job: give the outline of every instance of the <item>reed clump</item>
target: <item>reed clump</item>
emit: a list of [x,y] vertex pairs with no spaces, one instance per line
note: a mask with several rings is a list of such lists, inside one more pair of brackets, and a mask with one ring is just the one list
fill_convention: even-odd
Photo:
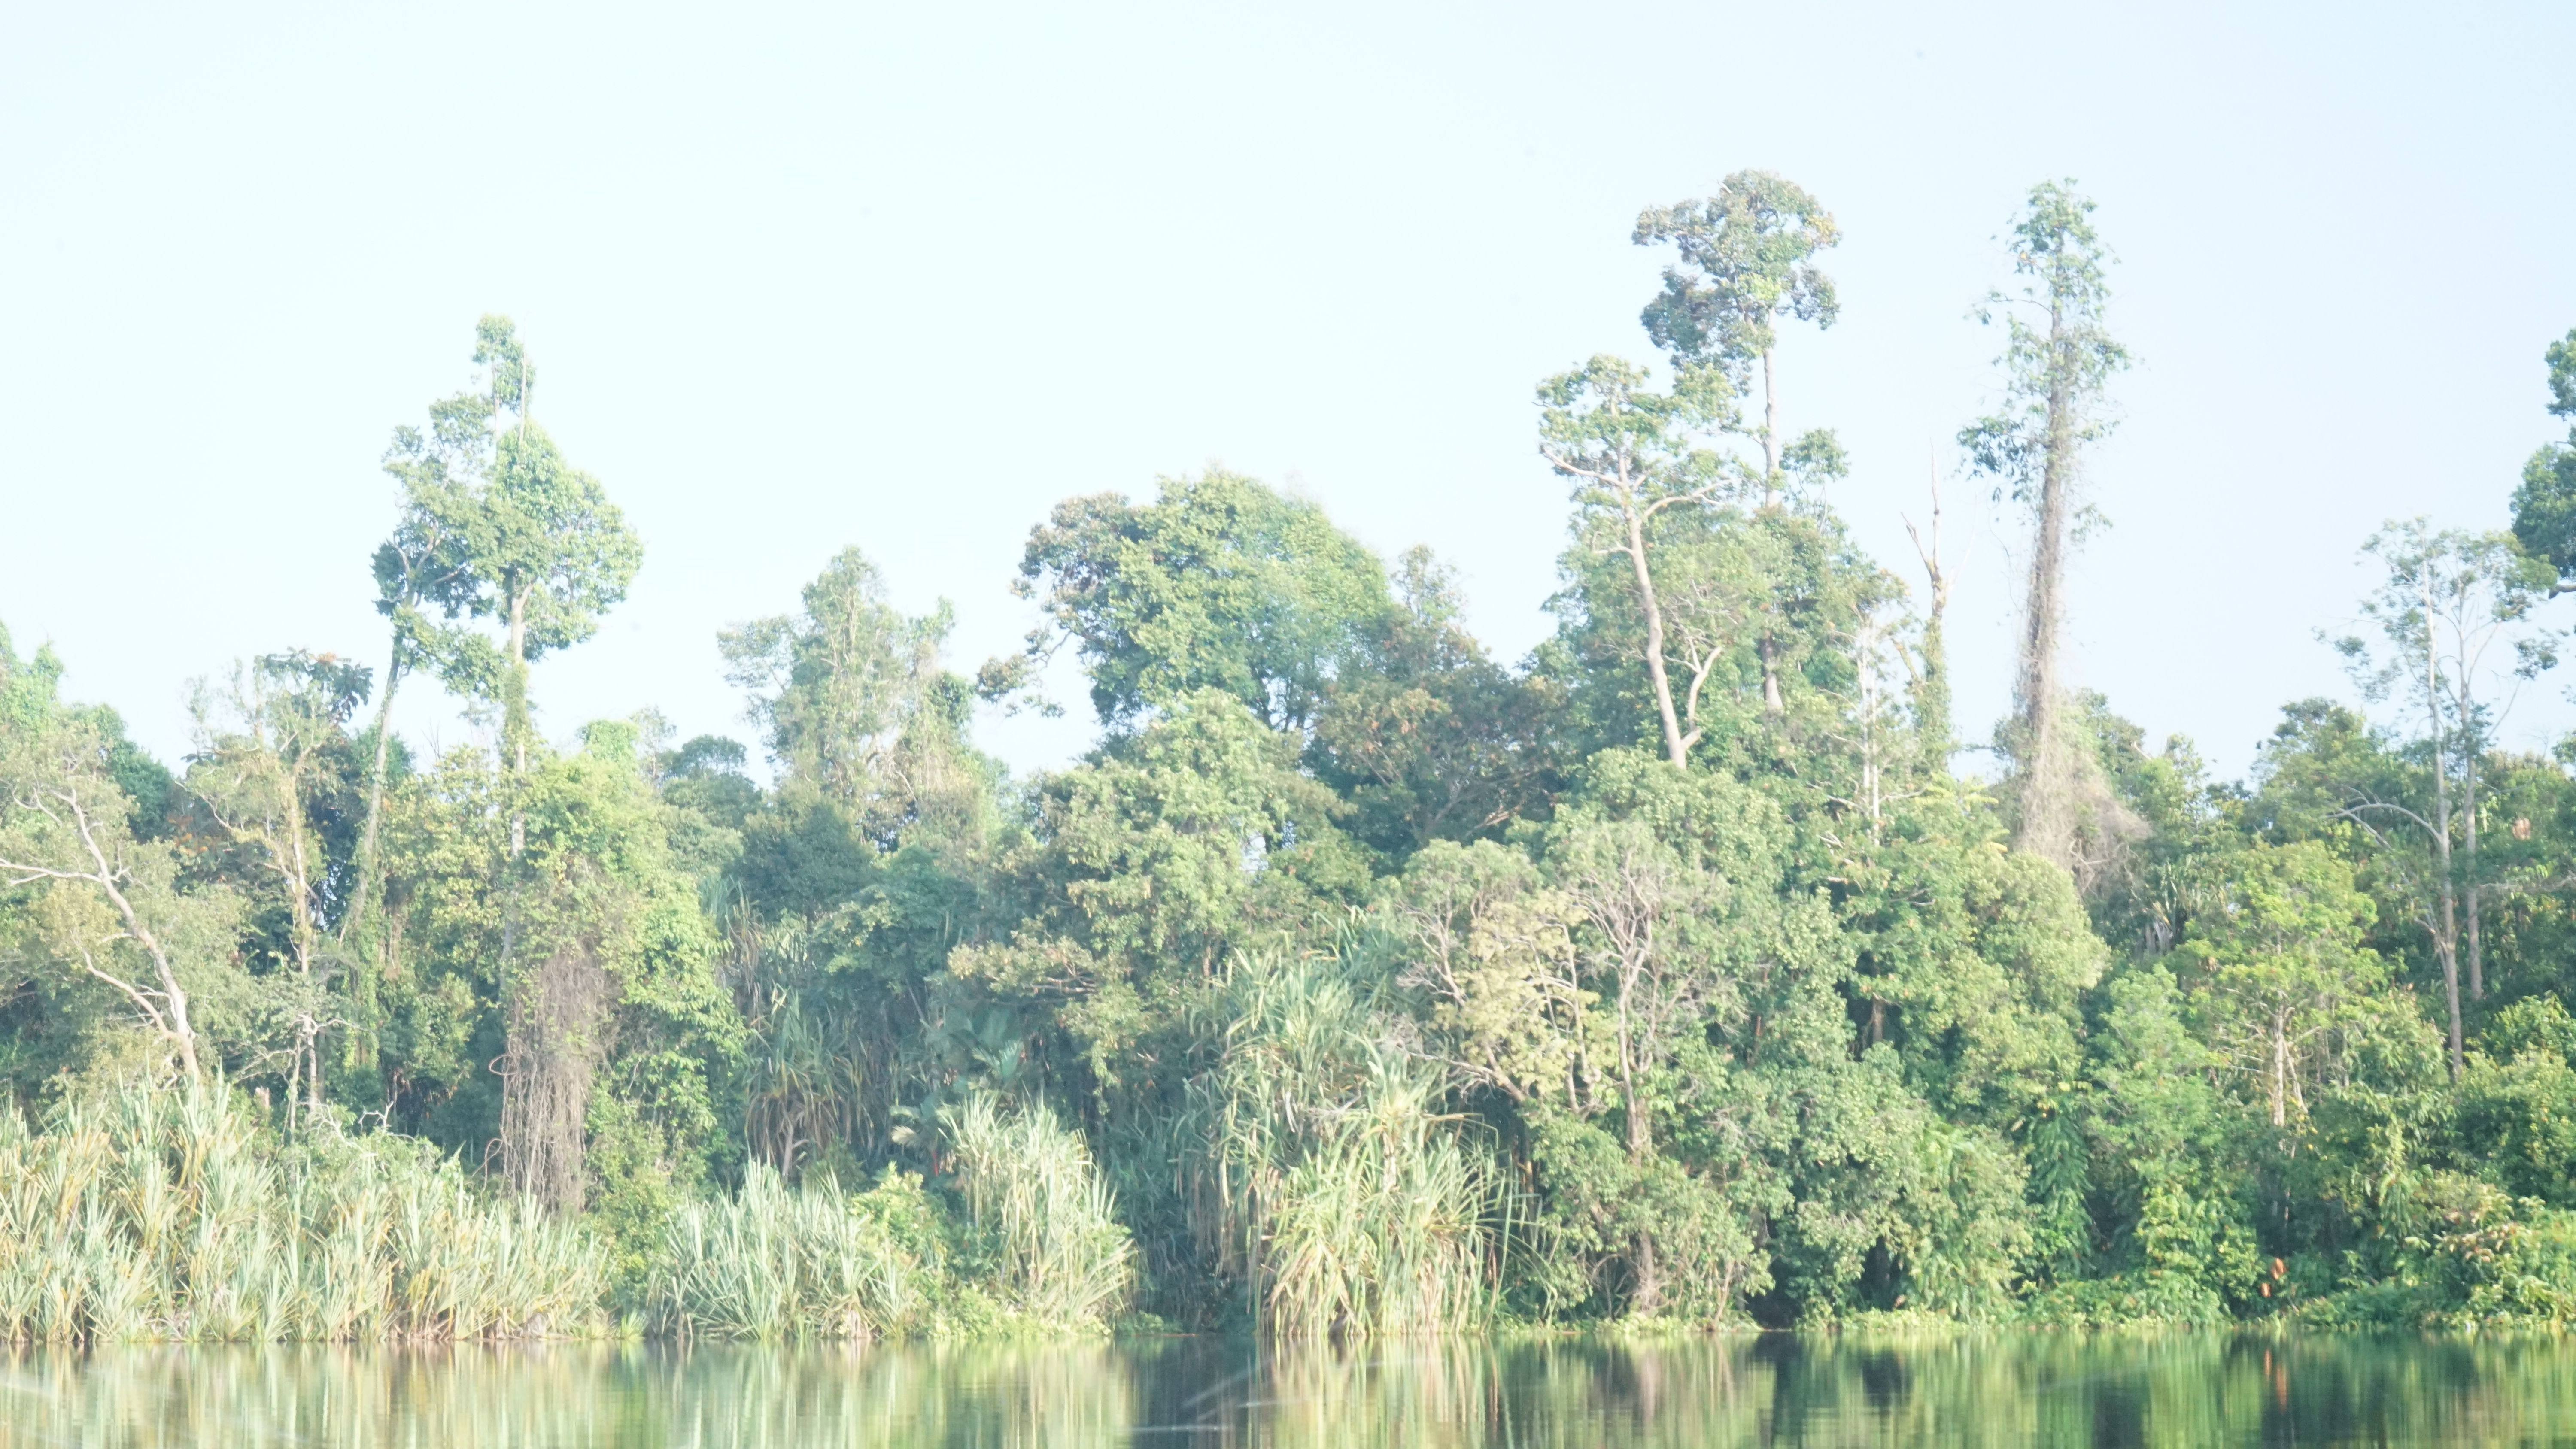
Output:
[[497,1200],[475,1189],[462,1170],[421,1143],[381,1134],[280,1145],[219,1087],[156,1092],[137,1087],[58,1105],[38,1127],[13,1110],[0,1110],[0,1339],[16,1342],[478,1340],[597,1332],[603,1325],[604,1254],[594,1238],[526,1201]]
[[858,1196],[845,1195],[833,1178],[791,1189],[770,1166],[754,1164],[737,1197],[683,1207],[667,1224],[649,1295],[655,1329],[676,1336],[778,1341],[811,1338],[868,1340],[898,1335],[924,1323],[942,1299],[947,1266],[936,1205],[913,1179],[890,1174],[877,1188]]
[[889,1171],[872,1190],[851,1196],[828,1174],[791,1187],[771,1167],[754,1165],[738,1196],[684,1207],[668,1223],[652,1274],[648,1317],[654,1331],[676,1337],[765,1341],[981,1336],[1027,1332],[1083,1332],[1104,1329],[1133,1293],[1133,1243],[1083,1141],[1042,1107],[1012,1109],[979,1097],[942,1113],[957,1205],[925,1188],[921,1179]]
[[1115,1200],[1081,1135],[1061,1125],[1042,1105],[1007,1112],[990,1097],[976,1097],[943,1112],[960,1190],[973,1226],[973,1240],[989,1290],[1007,1316],[1039,1326],[1072,1329],[1103,1327],[1128,1304],[1137,1271],[1132,1237],[1117,1216]]
[[1192,1088],[1192,1113],[1205,1155],[1195,1165],[1195,1216],[1233,1271],[1255,1282],[1262,1325],[1283,1338],[1406,1337],[1474,1331],[1492,1321],[1511,1201],[1489,1151],[1458,1116],[1442,1111],[1443,1075],[1413,1049],[1382,999],[1393,974],[1368,955],[1372,942],[1360,937],[1333,955],[1238,958],[1219,1004],[1226,1042],[1219,1065]]

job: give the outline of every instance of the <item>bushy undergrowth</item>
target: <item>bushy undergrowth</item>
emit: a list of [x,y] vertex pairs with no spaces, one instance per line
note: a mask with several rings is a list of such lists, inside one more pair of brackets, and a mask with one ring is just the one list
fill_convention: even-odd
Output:
[[1127,1304],[1135,1278],[1133,1245],[1081,1134],[1066,1129],[1041,1107],[1009,1113],[989,1098],[974,1098],[945,1114],[957,1176],[973,1225],[971,1248],[1005,1315],[1036,1325],[1100,1326]]
[[1224,1055],[1193,1093],[1193,1129],[1202,1139],[1200,1226],[1259,1285],[1259,1325],[1286,1338],[1397,1337],[1475,1331],[1493,1317],[1495,1272],[1509,1206],[1491,1153],[1442,1108],[1438,1078],[1398,1037],[1395,1022],[1372,997],[1392,974],[1364,954],[1373,942],[1349,939],[1336,954],[1238,958],[1219,1006],[1227,1026]]
[[461,1170],[415,1140],[379,1135],[282,1147],[262,1134],[251,1113],[217,1092],[126,1091],[58,1106],[36,1131],[16,1111],[0,1110],[0,1337],[16,1341],[478,1339],[597,1330],[602,1321],[603,1254],[593,1237],[526,1204],[492,1200]]
[[1081,1139],[1042,1109],[1011,1110],[978,1098],[945,1114],[962,1213],[955,1212],[916,1177],[889,1172],[867,1192],[848,1195],[830,1175],[791,1188],[770,1168],[754,1166],[738,1196],[685,1207],[669,1221],[651,1279],[649,1323],[670,1335],[774,1341],[797,1338],[873,1339],[908,1335],[975,1336],[1018,1331],[1099,1331],[1125,1306],[1134,1280],[1132,1243]]
[[754,1165],[736,1198],[686,1206],[668,1222],[650,1293],[650,1318],[657,1329],[674,1335],[773,1340],[805,1337],[868,1339],[897,1335],[919,1323],[938,1298],[946,1265],[937,1209],[916,1180],[892,1175],[868,1194],[845,1195],[834,1180],[791,1189],[767,1166]]
[[[0,1341],[444,1341],[604,1335],[623,1317],[604,1238],[582,1219],[560,1219],[529,1198],[504,1196],[416,1138],[316,1131],[283,1143],[226,1092],[129,1089],[60,1103],[38,1124],[0,1107]],[[871,1190],[850,1195],[828,1176],[794,1188],[755,1166],[739,1193],[682,1207],[668,1219],[644,1275],[642,1323],[668,1336],[763,1340],[1101,1329],[1127,1303],[1133,1251],[1079,1138],[1042,1112],[1006,1112],[986,1102],[957,1113],[953,1127],[965,1212],[959,1214],[917,1178],[890,1172]]]

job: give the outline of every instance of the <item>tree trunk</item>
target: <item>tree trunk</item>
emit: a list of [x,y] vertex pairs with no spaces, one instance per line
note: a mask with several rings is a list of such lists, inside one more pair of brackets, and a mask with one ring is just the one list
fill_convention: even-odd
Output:
[[2069,362],[2060,309],[2051,304],[2051,372],[2041,486],[2018,689],[2021,779],[2016,846],[2071,869],[2075,863],[2075,774],[2065,738],[2058,654],[2063,611],[2062,590],[2075,439]]
[[1776,375],[1773,352],[1767,348],[1761,354],[1764,382],[1764,424],[1762,436],[1765,462],[1764,489],[1764,507],[1774,504],[1782,474],[1782,450],[1779,439]]
[[[2427,654],[2427,701],[2431,716],[2433,774],[2436,788],[2436,815],[2433,834],[2440,919],[2435,933],[2437,952],[2443,964],[2448,1023],[2448,1045],[2450,1076],[2456,1082],[2464,1069],[2464,1058],[2458,951],[2458,927],[2451,847],[2451,811],[2446,759],[2447,741],[2441,711],[2438,668],[2428,643]],[[2429,575],[2424,582],[2426,620],[2435,617]]]
[[[508,635],[508,676],[505,682],[503,749],[518,782],[523,784],[527,766],[527,737],[530,727],[527,698],[528,670],[525,654],[525,592],[514,583],[509,594]],[[525,852],[525,816],[514,785],[510,831],[510,856],[515,860]]]
[[401,672],[403,652],[398,623],[375,721],[376,738],[369,779],[367,804],[358,855],[357,891],[340,933],[343,942],[352,938],[359,927],[378,887],[376,867],[383,798],[389,763],[389,720]]
[[514,1188],[567,1215],[582,1209],[586,1179],[586,1117],[612,986],[586,942],[567,942],[547,956],[525,979],[511,982],[506,1030],[508,1043],[502,1062],[501,1156],[504,1176]]
[[1628,540],[1628,548],[1647,626],[1646,660],[1669,762],[1677,769],[1686,768],[1687,748],[1677,715],[1666,666],[1664,623],[1647,559],[1643,516],[1636,506],[1633,488],[1620,492],[1620,502]]
[[[1782,481],[1782,451],[1779,432],[1775,363],[1772,351],[1766,347],[1762,354],[1765,418],[1762,436],[1765,463],[1763,508],[1767,512],[1777,506],[1779,487]],[[1763,676],[1762,687],[1765,713],[1774,716],[1784,713],[1785,708],[1775,659],[1776,648],[1774,639],[1767,626],[1756,647]]]
[[2288,1092],[2289,1051],[2286,1016],[2276,1010],[2272,1024],[2272,1065],[2271,1116],[2273,1125],[2277,1128],[2286,1127],[2286,1103]]
[[[1632,1170],[1641,1174],[1652,1153],[1651,1128],[1647,1111],[1636,1090],[1633,1044],[1622,1040],[1622,1089],[1626,1119],[1626,1142]],[[1660,1304],[1660,1274],[1653,1234],[1640,1230],[1633,1241],[1630,1311],[1637,1314],[1652,1314]]]
[[2479,853],[2478,762],[2476,751],[2472,749],[2464,760],[2463,785],[2463,807],[2466,863],[2464,896],[2469,993],[2472,1001],[2483,1001],[2484,993],[2481,930]]
[[1934,765],[1947,766],[1951,741],[1951,701],[1946,654],[1945,617],[1953,582],[1942,557],[1942,512],[1936,464],[1931,478],[1931,537],[1928,546],[1908,519],[1907,526],[1926,571],[1929,597],[1926,622],[1919,645],[1922,669],[1913,691],[1916,728]]

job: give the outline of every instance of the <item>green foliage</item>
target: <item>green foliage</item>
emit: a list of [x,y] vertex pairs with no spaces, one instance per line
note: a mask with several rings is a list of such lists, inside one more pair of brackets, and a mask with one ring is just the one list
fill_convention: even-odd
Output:
[[1993,293],[1978,311],[1978,321],[2006,320],[2007,342],[2001,362],[2007,383],[2004,409],[1963,428],[1959,438],[1977,470],[1992,477],[2018,501],[2038,508],[2043,474],[2067,444],[2087,444],[2106,436],[2111,425],[2098,402],[2111,377],[2131,365],[2130,354],[2108,332],[2102,317],[2109,298],[2107,266],[2112,257],[2090,221],[2096,203],[2076,193],[2070,180],[2035,185],[2011,235],[2014,270],[2029,280],[2017,294]]
[[0,1110],[0,1341],[101,1342],[146,1339],[233,1341],[462,1340],[595,1333],[602,1327],[603,1254],[586,1231],[551,1220],[533,1204],[487,1200],[457,1167],[409,1138],[377,1134],[283,1148],[218,1086],[171,1092],[131,1087],[57,1106],[37,1131],[15,1109]]
[[1320,508],[1239,475],[1213,469],[1196,478],[1165,479],[1156,503],[1139,507],[1114,493],[1066,501],[1030,536],[1017,589],[1025,597],[1039,597],[1045,623],[1031,635],[1025,655],[986,665],[981,684],[995,698],[1027,687],[1030,669],[1071,640],[1090,674],[1092,701],[1103,724],[1122,730],[1200,690],[1230,694],[1272,728],[1303,725],[1313,717],[1326,687],[1356,655],[1392,607],[1382,566],[1365,549],[1333,527]]
[[[2569,573],[2567,443],[2533,461],[2509,536],[2392,523],[2365,547],[2386,573],[2361,606],[2380,638],[2343,645],[2372,716],[2326,700],[2291,704],[2243,785],[2054,682],[2054,620],[2079,446],[2108,430],[2102,392],[2128,356],[2102,329],[2107,256],[2083,198],[2043,184],[2016,229],[2002,408],[1962,433],[1973,465],[2042,514],[2009,788],[1955,772],[1938,615],[1920,622],[1824,496],[1852,464],[1830,433],[1780,434],[1771,355],[1780,317],[1830,323],[1832,218],[1781,177],[1743,171],[1715,197],[1645,214],[1636,237],[1679,253],[1644,321],[1677,365],[1668,385],[1606,353],[1539,385],[1538,448],[1572,493],[1551,638],[1511,665],[1474,639],[1452,576],[1420,549],[1388,567],[1307,501],[1224,471],[1064,503],[1029,537],[1017,587],[1040,611],[1026,650],[968,682],[946,669],[947,604],[908,613],[859,549],[836,553],[789,613],[721,637],[771,770],[646,712],[549,742],[528,706],[527,662],[587,639],[632,583],[641,550],[616,508],[529,417],[534,371],[505,319],[477,329],[482,381],[394,439],[400,511],[375,573],[393,644],[382,674],[309,649],[266,653],[199,698],[196,747],[175,775],[0,633],[0,1074],[46,1125],[0,1124],[0,1338],[486,1338],[639,1326],[670,1337],[774,1341],[1227,1326],[1303,1343],[1471,1334],[1507,1321],[1645,1325],[2227,1322],[2563,1326],[2576,1310],[2575,746],[2546,759],[2499,748],[2505,679],[2555,665],[2539,611]],[[973,744],[975,699],[1018,699],[1070,641],[1105,732],[1080,761],[1017,781]],[[392,689],[432,668],[495,734],[428,761],[391,734]],[[2576,416],[2576,334],[2550,352],[2556,412]],[[1759,360],[1765,419],[1742,415]]]
[[1209,1032],[1223,1036],[1221,1056],[1192,1086],[1185,1135],[1202,1141],[1189,1164],[1198,1232],[1255,1300],[1260,1326],[1287,1338],[1424,1336],[1472,1330],[1491,1318],[1511,1208],[1486,1143],[1443,1111],[1441,1072],[1404,1049],[1405,1024],[1377,955],[1383,941],[1356,935],[1334,953],[1237,955],[1230,964],[1223,991],[1202,1008]]
[[939,1210],[917,1181],[892,1174],[865,1195],[846,1196],[829,1177],[798,1190],[786,1187],[773,1169],[754,1165],[734,1200],[691,1204],[667,1220],[649,1292],[651,1322],[675,1336],[748,1339],[765,1342],[804,1338],[867,1340],[893,1336],[922,1325],[939,1301],[945,1265],[938,1236]]
[[1775,317],[1785,314],[1829,328],[1839,312],[1834,286],[1814,265],[1815,254],[1840,242],[1839,228],[1814,197],[1779,175],[1760,171],[1741,171],[1729,176],[1716,196],[1641,213],[1632,236],[1637,245],[1675,244],[1679,262],[1664,269],[1664,290],[1646,308],[1640,320],[1655,343],[1682,360],[1718,362],[1742,391],[1748,362],[1770,352],[1775,344]]
[[1132,1290],[1134,1250],[1109,1188],[1100,1178],[1082,1136],[1063,1127],[1041,1106],[1007,1113],[990,1098],[977,1096],[950,1108],[942,1117],[954,1156],[958,1187],[975,1230],[974,1249],[1008,1315],[1036,1325],[1099,1328],[1123,1309]]
[[2562,582],[2576,573],[2576,328],[2567,337],[2551,343],[2546,352],[2551,400],[2547,411],[2570,422],[2569,440],[2543,444],[2525,464],[2521,484],[2512,497],[2512,533],[2522,549],[2545,563]]

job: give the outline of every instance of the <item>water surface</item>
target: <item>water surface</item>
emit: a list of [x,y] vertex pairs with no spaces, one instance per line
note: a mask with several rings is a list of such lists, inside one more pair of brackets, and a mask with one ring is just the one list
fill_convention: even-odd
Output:
[[1767,1336],[1630,1344],[1590,1341],[1509,1342],[1283,1354],[1207,1339],[1126,1345],[689,1351],[655,1346],[388,1350],[145,1348],[23,1353],[0,1361],[0,1449],[63,1445],[534,1449],[891,1446],[1293,1446],[1332,1449],[1552,1449],[1556,1446],[1863,1446],[2576,1445],[2576,1346],[2553,1339],[2446,1339],[2202,1334],[2158,1337],[1986,1334],[1922,1339]]

